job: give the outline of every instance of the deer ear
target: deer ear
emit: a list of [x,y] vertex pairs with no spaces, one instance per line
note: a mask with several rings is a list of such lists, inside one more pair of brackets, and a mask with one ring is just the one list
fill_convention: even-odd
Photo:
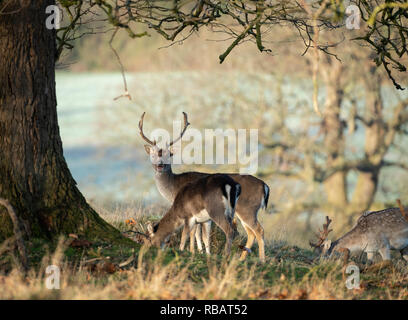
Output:
[[144,145],[145,150],[148,155],[150,155],[151,151],[151,146],[149,145]]

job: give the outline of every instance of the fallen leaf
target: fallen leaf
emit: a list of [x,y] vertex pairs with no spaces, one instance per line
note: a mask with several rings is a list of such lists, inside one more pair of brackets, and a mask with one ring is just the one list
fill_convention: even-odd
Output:
[[99,273],[106,273],[111,274],[115,273],[118,269],[115,264],[112,263],[107,261],[100,261],[102,262],[95,263],[88,265],[88,270],[92,272]]
[[79,239],[75,239],[70,243],[70,247],[76,248],[89,247],[93,244],[89,241],[84,239],[81,240]]
[[277,296],[278,299],[281,300],[286,299],[288,295],[288,291],[287,289],[283,289]]
[[294,294],[293,299],[296,300],[304,300],[308,298],[308,296],[307,291],[303,289],[300,289]]
[[130,226],[136,225],[136,220],[133,218],[129,218],[131,219],[126,219],[125,222],[127,225],[132,225]]
[[101,269],[105,272],[111,274],[115,273],[117,269],[116,265],[112,264],[114,263],[108,262],[106,262],[102,264]]

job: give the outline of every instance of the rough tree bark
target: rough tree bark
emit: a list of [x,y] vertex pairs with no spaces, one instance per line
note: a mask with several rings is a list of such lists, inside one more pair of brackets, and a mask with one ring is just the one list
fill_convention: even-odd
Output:
[[[31,236],[52,238],[59,234],[76,233],[83,234],[92,239],[121,239],[120,233],[100,218],[96,212],[89,206],[77,187],[64,158],[57,117],[55,83],[55,66],[56,32],[46,28],[46,7],[56,3],[51,0],[12,0],[4,11],[16,13],[0,15],[0,196],[10,201]],[[5,208],[0,205],[0,241],[13,234],[13,226]]]

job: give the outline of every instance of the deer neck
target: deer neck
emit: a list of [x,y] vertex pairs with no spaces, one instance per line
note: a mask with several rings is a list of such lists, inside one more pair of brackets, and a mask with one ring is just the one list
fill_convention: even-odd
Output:
[[161,243],[181,226],[183,225],[183,220],[182,220],[177,217],[177,213],[172,206],[169,210],[163,217],[160,221],[158,225],[157,230],[155,234],[155,240],[157,243]]
[[157,188],[160,194],[167,200],[172,204],[177,193],[176,187],[175,184],[175,176],[170,167],[170,170],[163,172],[155,172],[155,177],[154,177]]
[[358,233],[355,229],[353,229],[347,233],[340,238],[333,242],[333,248],[339,249],[340,248],[346,248],[350,250],[351,251],[361,250],[361,238]]

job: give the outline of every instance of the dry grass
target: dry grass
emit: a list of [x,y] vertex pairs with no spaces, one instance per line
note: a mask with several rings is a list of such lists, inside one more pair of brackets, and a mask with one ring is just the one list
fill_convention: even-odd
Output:
[[[39,240],[33,239],[28,245],[32,267],[26,275],[19,271],[17,263],[18,259],[3,254],[0,260],[0,299],[408,299],[408,275],[406,264],[400,260],[394,260],[392,266],[381,270],[361,273],[361,289],[347,290],[341,262],[314,260],[315,256],[310,250],[293,244],[286,237],[295,233],[288,226],[278,229],[274,226],[275,233],[270,229],[274,223],[275,216],[264,215],[263,220],[266,227],[267,243],[266,251],[268,258],[266,264],[259,264],[256,251],[244,262],[238,261],[238,248],[230,259],[215,254],[209,258],[200,254],[193,255],[173,249],[160,250],[141,248],[119,247],[106,243],[95,243],[89,248],[70,248],[67,240],[61,239],[58,244],[46,244]],[[128,228],[122,221],[133,217],[138,223],[134,228],[143,228],[143,224],[154,214],[155,220],[164,212],[164,208],[159,206],[144,208],[138,205],[107,210],[99,209],[104,218],[122,230]],[[46,289],[46,267],[52,264],[61,266],[61,282],[59,290]],[[212,236],[215,247],[222,247],[223,237],[219,231],[214,231]],[[118,265],[134,254],[134,259],[121,269]],[[111,265],[113,270],[98,268],[104,263]],[[300,242],[300,237],[295,239],[295,243]],[[237,240],[243,242],[244,236]],[[176,235],[173,241],[178,242]]]

